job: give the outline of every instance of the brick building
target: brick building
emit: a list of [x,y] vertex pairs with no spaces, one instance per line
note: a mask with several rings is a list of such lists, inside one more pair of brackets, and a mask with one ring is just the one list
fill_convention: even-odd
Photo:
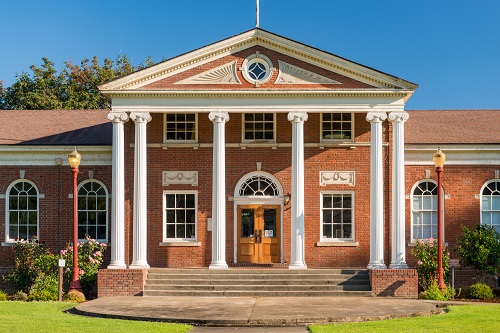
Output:
[[[8,124],[9,134],[0,146],[1,190],[0,210],[5,209],[5,217],[0,219],[1,252],[0,267],[9,267],[9,245],[16,238],[36,234],[54,249],[71,239],[71,182],[66,157],[74,144],[83,157],[80,178],[80,232],[110,243],[108,274],[140,272],[150,267],[207,267],[218,270],[243,265],[272,265],[298,269],[332,267],[356,267],[405,269],[413,265],[407,253],[414,239],[436,236],[436,184],[432,155],[439,145],[448,155],[445,171],[445,241],[453,246],[462,224],[472,226],[483,222],[500,228],[499,144],[500,138],[495,132],[499,111],[405,111],[405,104],[417,88],[415,84],[260,29],[255,29],[179,56],[101,86],[101,92],[112,101],[112,111],[4,111],[7,117],[16,112],[24,118],[17,129]],[[24,206],[10,204],[24,195],[28,203]]]

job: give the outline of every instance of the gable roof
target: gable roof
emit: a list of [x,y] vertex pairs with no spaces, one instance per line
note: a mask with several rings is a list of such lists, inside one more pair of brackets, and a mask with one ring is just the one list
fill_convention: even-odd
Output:
[[346,59],[338,56],[275,34],[259,28],[255,28],[234,36],[164,61],[150,67],[104,84],[99,87],[103,94],[110,95],[115,92],[133,91],[179,73],[249,48],[257,45],[292,57],[299,60],[313,65],[368,84],[376,89],[394,91],[392,90],[407,91],[410,95],[417,88],[416,84]]
[[409,112],[409,119],[405,124],[405,143],[412,144],[500,144],[500,110],[414,110]]
[[112,125],[107,118],[108,110],[0,110],[0,119],[9,119],[0,123],[0,145],[112,145]]

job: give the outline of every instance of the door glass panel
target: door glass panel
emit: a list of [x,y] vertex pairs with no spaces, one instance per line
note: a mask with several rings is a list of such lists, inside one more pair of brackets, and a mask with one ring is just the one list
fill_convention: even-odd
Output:
[[242,209],[241,212],[241,237],[244,238],[249,238],[253,237],[254,229],[254,209]]
[[276,209],[264,209],[264,237],[266,238],[270,238],[277,237],[276,232],[276,225],[277,221],[276,214]]

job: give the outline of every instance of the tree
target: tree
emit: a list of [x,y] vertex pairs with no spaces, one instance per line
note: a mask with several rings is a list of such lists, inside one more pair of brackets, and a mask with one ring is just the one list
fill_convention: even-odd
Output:
[[481,224],[471,230],[466,227],[462,227],[463,235],[458,238],[458,245],[455,250],[460,255],[460,262],[463,266],[472,268],[475,270],[480,282],[484,282],[487,273],[494,275],[497,275],[500,269],[500,235],[493,227]]
[[40,68],[34,65],[30,66],[31,74],[24,72],[16,76],[16,81],[12,86],[4,88],[0,81],[0,108],[10,110],[26,109],[30,110],[45,109],[110,109],[110,102],[98,91],[98,86],[106,82],[131,73],[137,70],[153,65],[151,58],[147,58],[144,63],[134,67],[125,55],[119,55],[115,61],[105,58],[102,66],[99,62],[98,57],[94,56],[91,60],[85,59],[78,65],[74,65],[71,60],[64,63],[64,67],[59,73],[55,70],[53,62],[46,58],[42,58],[43,63]]

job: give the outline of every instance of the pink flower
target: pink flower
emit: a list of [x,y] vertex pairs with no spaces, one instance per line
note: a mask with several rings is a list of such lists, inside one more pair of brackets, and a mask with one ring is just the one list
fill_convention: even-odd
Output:
[[418,260],[417,265],[422,265],[422,261],[420,260]]
[[430,238],[428,239],[429,243],[433,244],[435,241],[435,239],[434,238]]
[[107,248],[107,244],[103,243],[100,244],[100,245],[105,248],[106,246]]
[[91,256],[90,255],[89,259],[91,263],[95,263],[95,261],[93,257]]
[[60,253],[62,255],[66,255],[67,251],[68,250],[61,250]]
[[94,256],[101,257],[102,255],[103,254],[99,251],[96,251],[94,254],[96,255]]
[[79,271],[79,275],[83,275],[85,273],[83,269],[82,271],[81,268]]

